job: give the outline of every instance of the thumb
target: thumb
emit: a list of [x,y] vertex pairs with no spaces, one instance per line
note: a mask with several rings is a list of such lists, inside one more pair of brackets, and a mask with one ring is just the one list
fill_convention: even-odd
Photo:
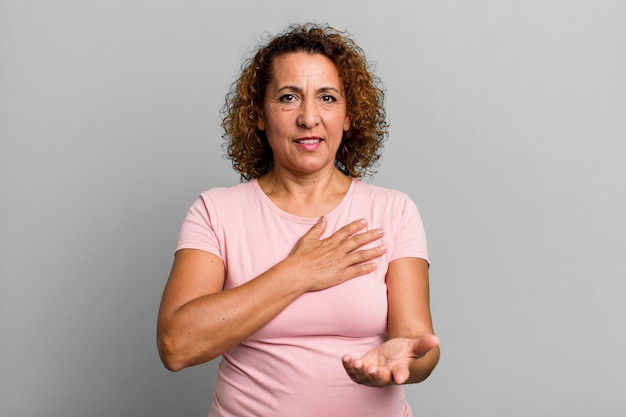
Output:
[[439,339],[437,336],[428,334],[430,335],[425,335],[414,340],[411,349],[413,353],[416,357],[420,357],[426,354],[427,352],[436,347],[439,346]]

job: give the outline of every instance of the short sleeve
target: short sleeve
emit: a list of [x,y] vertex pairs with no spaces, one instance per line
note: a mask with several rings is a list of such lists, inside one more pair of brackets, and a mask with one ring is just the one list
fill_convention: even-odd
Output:
[[390,261],[407,257],[415,257],[423,259],[429,262],[426,236],[421,216],[416,205],[407,195],[403,194],[403,197],[397,206],[397,231],[394,240],[394,249]]
[[214,226],[217,222],[216,213],[211,201],[207,196],[201,195],[191,206],[185,217],[180,230],[178,242],[176,250],[185,249],[198,249],[212,253],[223,259],[220,242]]

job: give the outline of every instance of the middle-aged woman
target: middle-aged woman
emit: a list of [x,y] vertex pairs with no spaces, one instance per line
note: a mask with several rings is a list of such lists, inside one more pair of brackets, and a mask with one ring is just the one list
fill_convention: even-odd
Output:
[[404,193],[359,182],[377,161],[388,127],[383,106],[384,94],[358,46],[346,35],[327,27],[310,24],[292,26],[263,45],[245,66],[227,99],[224,121],[228,154],[244,182],[229,188],[215,188],[203,193],[191,207],[182,226],[172,271],[164,292],[158,322],[158,348],[166,368],[175,371],[222,356],[209,416],[316,416],[400,417],[412,415],[400,384],[420,382],[429,376],[439,358],[438,338],[434,335],[429,304],[428,258],[423,227],[416,205]]

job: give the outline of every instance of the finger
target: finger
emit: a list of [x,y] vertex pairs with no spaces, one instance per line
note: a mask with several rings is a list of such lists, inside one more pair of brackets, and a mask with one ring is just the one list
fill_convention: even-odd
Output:
[[346,266],[343,272],[343,276],[345,280],[354,278],[368,274],[377,269],[377,263],[373,262],[366,262],[380,256],[386,252],[386,248],[384,246],[371,249],[360,251],[347,255],[345,264]]
[[410,375],[410,371],[409,371],[408,367],[407,367],[403,365],[396,365],[396,366],[392,368],[391,372],[392,376],[392,380],[397,384],[404,384],[408,379]]
[[412,353],[417,357],[420,357],[424,355],[429,351],[434,348],[438,346],[440,342],[438,337],[434,335],[425,335],[418,338],[413,341],[411,348]]
[[307,237],[316,239],[320,239],[326,228],[327,222],[325,216],[321,216],[317,222],[308,230],[303,237]]
[[364,219],[359,219],[348,224],[339,229],[335,232],[326,240],[330,241],[334,241],[341,242],[345,241],[351,237],[356,233],[361,230],[367,226],[367,221]]
[[363,264],[359,264],[350,266],[345,269],[342,275],[344,281],[347,280],[365,275],[370,273],[377,269],[377,263],[365,263]]
[[361,233],[353,235],[351,238],[347,239],[345,244],[346,252],[351,252],[357,249],[382,237],[384,233],[382,229],[378,228],[374,229]]
[[386,245],[381,245],[376,247],[352,252],[346,255],[346,263],[349,265],[355,265],[369,261],[378,257],[384,254],[387,250]]
[[387,385],[389,384],[381,377],[379,369],[373,365],[366,366],[361,359],[354,359],[348,355],[344,355],[342,358],[343,366],[351,380],[359,384],[375,387]]
[[383,367],[380,368],[374,365],[371,365],[366,368],[364,368],[362,373],[360,376],[360,380],[362,384],[374,387],[379,387],[386,386],[395,382],[391,372]]
[[360,384],[364,384],[368,382],[368,376],[365,370],[364,365],[361,359],[354,359],[346,355],[343,360],[344,369],[345,369],[351,379],[355,382]]
[[360,383],[359,379],[357,375],[357,370],[354,363],[355,362],[353,358],[352,357],[348,355],[344,355],[342,358],[342,363],[345,370],[349,377],[355,382]]

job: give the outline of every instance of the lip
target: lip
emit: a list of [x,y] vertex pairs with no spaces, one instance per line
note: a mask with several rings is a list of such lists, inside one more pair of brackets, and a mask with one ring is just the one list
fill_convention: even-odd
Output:
[[299,138],[294,141],[298,147],[306,151],[313,151],[319,148],[324,139],[317,137],[312,136],[310,137],[305,137]]
[[299,143],[304,142],[320,141],[324,139],[321,138],[316,136],[311,136],[307,137],[302,137],[294,140]]

